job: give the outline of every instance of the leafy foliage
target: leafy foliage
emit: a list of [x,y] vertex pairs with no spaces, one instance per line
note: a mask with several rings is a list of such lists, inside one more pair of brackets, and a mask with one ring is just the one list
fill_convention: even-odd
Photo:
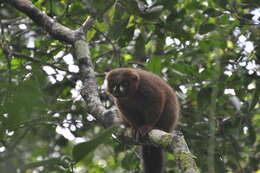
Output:
[[115,128],[111,127],[98,136],[96,138],[89,141],[83,142],[76,145],[73,149],[73,154],[72,152],[73,157],[76,162],[81,160],[89,154],[99,146],[100,144],[105,143],[104,139],[109,139],[110,136],[111,138],[112,133]]
[[[197,156],[197,163],[202,172],[208,172],[208,141],[211,134],[209,127],[211,119],[209,115],[212,108],[212,93],[217,88],[214,121],[216,121],[215,138],[215,172],[238,172],[249,173],[259,171],[260,159],[260,111],[259,106],[260,84],[260,63],[259,0],[235,0],[230,1],[212,0],[184,1],[162,0],[117,0],[87,0],[83,1],[55,0],[48,1],[34,0],[33,3],[41,10],[61,23],[71,28],[77,29],[88,16],[96,17],[97,22],[86,34],[87,39],[90,43],[92,59],[96,72],[103,74],[111,69],[123,66],[144,68],[162,76],[178,92],[182,106],[182,117],[178,129],[183,132],[191,150]],[[1,45],[0,56],[0,169],[10,173],[19,170],[33,170],[39,172],[120,172],[140,172],[136,149],[113,141],[107,142],[111,130],[104,132],[93,117],[87,113],[82,100],[79,95],[79,90],[81,83],[78,78],[77,64],[73,60],[71,47],[53,39],[43,30],[25,16],[12,7],[0,2]],[[173,155],[168,154],[167,172],[174,172],[172,160]],[[103,83],[104,77],[97,77],[99,85]],[[87,141],[82,144],[77,143]]]

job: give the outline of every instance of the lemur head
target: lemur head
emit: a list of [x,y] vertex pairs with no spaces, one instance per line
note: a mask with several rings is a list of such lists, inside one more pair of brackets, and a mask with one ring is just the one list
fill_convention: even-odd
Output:
[[106,78],[108,83],[107,84],[107,88],[108,92],[112,94],[113,96],[117,98],[121,98],[128,97],[134,94],[138,88],[139,84],[139,75],[130,69],[124,68],[117,68],[119,69],[115,69],[109,72]]

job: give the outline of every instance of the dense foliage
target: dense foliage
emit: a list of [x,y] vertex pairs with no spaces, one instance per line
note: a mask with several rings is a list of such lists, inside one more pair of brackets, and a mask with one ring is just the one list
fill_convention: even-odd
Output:
[[[81,1],[59,0],[32,0],[34,5],[64,25],[74,29],[79,28],[88,16],[95,16],[96,22],[86,34],[100,87],[104,80],[104,73],[116,67],[139,67],[156,73],[164,78],[178,93],[182,106],[182,117],[178,130],[182,131],[201,171],[206,172],[213,167],[216,172],[238,172],[245,173],[260,172],[260,107],[259,103],[260,87],[260,9],[260,0],[233,0],[229,1],[213,0],[188,0],[184,1],[164,0],[89,0]],[[110,138],[111,130],[104,130],[87,111],[84,103],[79,94],[81,84],[79,80],[77,62],[73,62],[73,52],[71,46],[58,41],[50,37],[47,32],[13,7],[0,2],[1,45],[0,54],[0,170],[10,173],[20,170],[39,172],[86,172],[92,173],[115,172],[140,172],[138,147],[126,145]],[[169,173],[174,171],[173,155],[168,154],[167,169]],[[210,162],[209,147],[215,151],[214,162]],[[77,156],[84,159],[75,164],[72,152]],[[89,141],[82,146],[77,144],[84,141]]]

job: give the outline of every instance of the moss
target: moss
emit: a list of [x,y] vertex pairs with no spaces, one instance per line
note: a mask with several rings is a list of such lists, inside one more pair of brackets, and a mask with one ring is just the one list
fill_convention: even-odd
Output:
[[182,172],[186,171],[184,172],[194,172],[195,169],[195,173],[199,173],[199,170],[198,170],[195,162],[194,161],[195,156],[194,156],[189,152],[180,152],[175,155],[177,161],[181,160],[182,161],[177,164],[179,164],[182,171]]

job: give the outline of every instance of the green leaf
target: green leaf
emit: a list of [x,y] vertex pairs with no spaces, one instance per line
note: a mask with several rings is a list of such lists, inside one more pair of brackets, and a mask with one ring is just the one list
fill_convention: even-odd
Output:
[[92,0],[93,9],[95,9],[95,10],[99,16],[101,16],[108,10],[112,7],[115,1],[113,0],[105,0],[107,1],[99,0],[94,0],[93,2]]
[[132,13],[136,15],[139,15],[141,12],[138,7],[137,2],[132,0],[118,0],[119,3],[125,8]]
[[135,45],[135,53],[134,51],[135,56],[137,59],[141,59],[145,60],[146,59],[145,50],[145,42],[144,38],[142,34],[141,34],[137,37]]
[[254,92],[251,100],[248,107],[248,112],[251,112],[254,108],[259,102],[260,90],[259,91],[260,87],[260,83],[258,80],[256,83],[256,88]]
[[251,145],[253,145],[255,143],[256,139],[256,132],[254,128],[251,123],[252,122],[248,122],[247,125],[249,134],[247,143]]
[[142,17],[148,20],[154,20],[158,19],[161,14],[163,10],[163,6],[161,5],[157,5],[159,6],[155,6],[148,9],[141,15]]
[[138,160],[135,153],[134,152],[130,152],[129,154],[128,152],[122,161],[122,167],[128,170],[130,170],[132,168],[134,167],[132,166],[138,164]]
[[212,31],[215,29],[216,29],[216,25],[212,24],[204,24],[200,26],[200,28],[199,33],[202,34],[202,35]]
[[121,47],[124,47],[128,45],[129,43],[133,38],[133,36],[135,28],[134,26],[127,28],[123,33],[119,39],[118,42]]
[[109,28],[109,31],[108,36],[113,39],[116,39],[122,35],[126,29],[126,27],[128,23],[129,18],[121,18],[120,20],[118,19],[117,18],[113,25]]
[[161,70],[162,68],[161,63],[161,59],[157,57],[152,57],[147,64],[147,69],[152,72],[159,75],[161,74]]
[[228,3],[228,1],[221,0],[217,0],[214,2],[220,6],[220,7],[225,8],[226,8],[226,7]]
[[88,31],[87,34],[87,39],[88,41],[92,40],[92,39],[95,35],[96,34],[96,30],[92,29]]
[[198,107],[200,110],[204,110],[207,109],[210,103],[211,94],[212,92],[212,88],[208,88],[210,87],[206,88],[202,88],[199,92],[197,97]]
[[49,159],[36,162],[30,163],[21,167],[22,172],[28,170],[26,169],[31,169],[42,166],[46,166],[49,165],[47,166],[56,165],[54,166],[58,165],[61,165],[65,167],[68,166],[65,164],[67,163],[62,160],[63,159],[57,158],[51,158]]
[[101,144],[103,144],[109,142],[111,139],[111,135],[116,128],[115,126],[112,127],[106,130],[100,134],[95,138],[89,141],[80,143],[75,146],[74,147],[72,152],[73,158],[76,162],[78,162],[87,156],[92,152]]
[[28,79],[18,84],[20,85],[9,85],[7,89],[8,89],[8,93],[10,93],[9,98],[5,103],[3,106],[6,112],[9,116],[8,117],[3,123],[5,125],[9,127],[11,127],[16,124],[22,122],[23,122],[36,116],[36,112],[40,112],[44,111],[45,108],[46,110],[47,105],[42,98],[43,98],[44,94],[40,88],[40,84],[36,80],[32,79]]
[[210,8],[206,10],[205,9],[204,14],[206,14],[211,17],[216,17],[221,15],[222,13],[222,12],[217,10],[213,8]]
[[117,7],[119,6],[114,6],[112,14],[110,14],[111,25],[109,29],[108,36],[113,39],[116,39],[122,35],[123,35],[125,30],[126,30],[129,20],[130,17],[128,13],[124,13],[126,12],[121,8]]

